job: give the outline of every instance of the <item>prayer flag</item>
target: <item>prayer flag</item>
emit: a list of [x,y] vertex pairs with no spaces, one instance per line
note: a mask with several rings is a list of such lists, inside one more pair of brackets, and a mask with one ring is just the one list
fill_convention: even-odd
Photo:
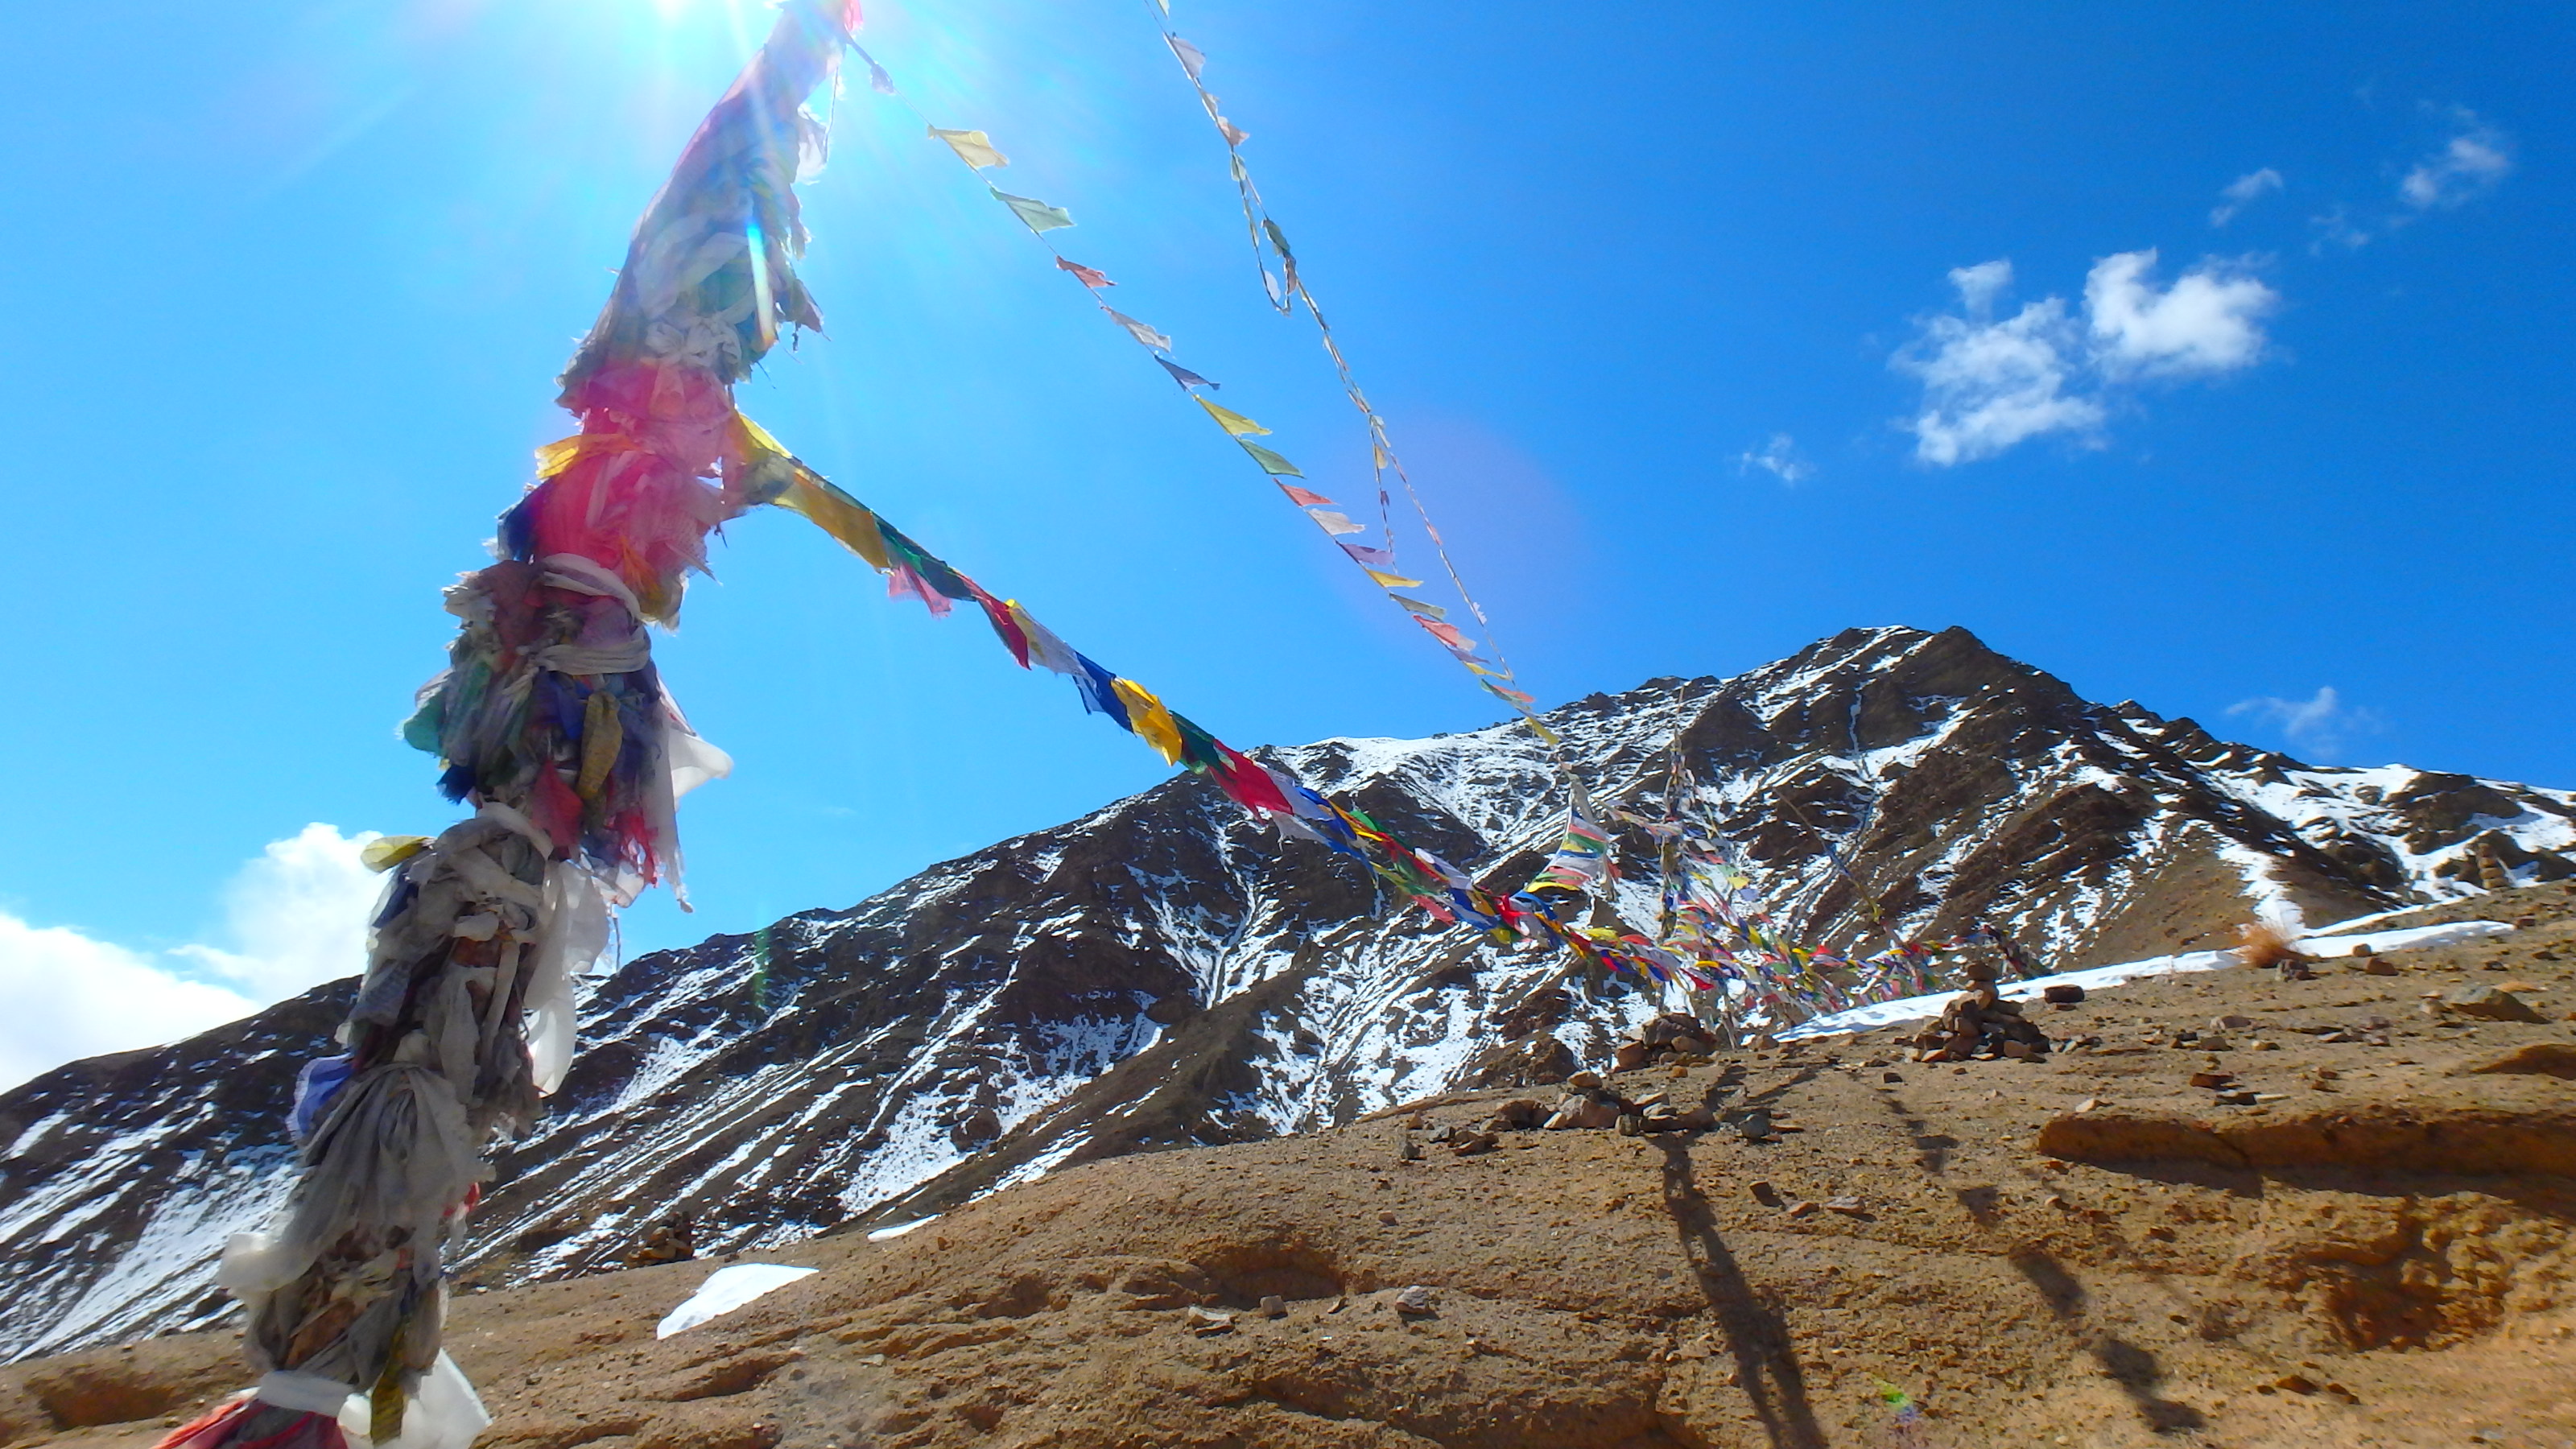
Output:
[[1390,593],[1389,597],[1400,606],[1416,616],[1437,620],[1445,620],[1447,611],[1442,607],[1429,604],[1403,595]]
[[1329,535],[1344,535],[1365,532],[1365,527],[1337,511],[1320,508],[1309,508],[1305,510]]
[[1059,256],[1056,260],[1057,267],[1072,274],[1086,286],[1096,289],[1117,285],[1100,271],[1070,261]]
[[1011,209],[1033,232],[1042,233],[1052,229],[1067,228],[1076,224],[1065,210],[1037,200],[1004,193],[995,188],[989,188],[993,196]]
[[1471,650],[1475,648],[1475,641],[1464,634],[1454,625],[1416,617],[1416,623],[1452,649]]
[[1176,35],[1166,35],[1167,42],[1191,79],[1196,82],[1202,73],[1207,57],[1198,47]]
[[1134,681],[1120,677],[1112,679],[1112,687],[1123,705],[1129,728],[1158,751],[1169,764],[1181,764],[1186,753],[1182,737],[1168,709],[1156,696]]
[[1215,403],[1209,399],[1200,397],[1195,399],[1222,428],[1237,438],[1255,435],[1267,435],[1272,431],[1249,418]]
[[888,96],[897,95],[897,89],[889,73],[878,63],[868,58],[867,63],[869,69],[871,86],[877,93]]
[[828,483],[798,478],[775,502],[803,515],[837,541],[881,571],[890,571],[893,566],[885,548],[879,522],[862,504]]
[[1303,507],[1326,506],[1333,506],[1334,500],[1320,494],[1293,485],[1277,484],[1293,502]]
[[1364,567],[1364,571],[1380,586],[1389,589],[1422,587],[1426,581],[1415,578],[1411,578],[1398,574]]
[[918,598],[936,618],[946,618],[953,608],[948,599],[929,586],[917,572],[906,563],[897,560],[887,573],[889,599]]
[[928,135],[943,141],[969,166],[978,169],[1003,167],[1009,164],[1006,156],[993,147],[986,133],[979,130],[951,130],[933,126],[928,128]]
[[1027,643],[1030,663],[1057,673],[1080,677],[1082,670],[1079,655],[1013,600],[1005,605]]
[[1205,386],[1212,389],[1219,388],[1221,384],[1206,379],[1166,358],[1157,356],[1155,360],[1162,366],[1185,391],[1192,386]]
[[1107,715],[1122,729],[1133,731],[1125,706],[1115,687],[1117,680],[1113,674],[1087,657],[1075,653],[1074,658],[1079,670],[1072,675],[1088,712]]
[[1159,352],[1171,348],[1171,339],[1145,323],[1104,306],[1103,310],[1118,324],[1141,344]]
[[1372,569],[1392,566],[1395,560],[1390,550],[1345,542],[1338,545],[1357,562]]
[[1248,134],[1242,131],[1221,114],[1215,118],[1215,123],[1221,134],[1231,146],[1239,146],[1248,139]]
[[1268,473],[1274,476],[1303,477],[1301,470],[1283,456],[1259,445],[1237,439],[1239,445]]

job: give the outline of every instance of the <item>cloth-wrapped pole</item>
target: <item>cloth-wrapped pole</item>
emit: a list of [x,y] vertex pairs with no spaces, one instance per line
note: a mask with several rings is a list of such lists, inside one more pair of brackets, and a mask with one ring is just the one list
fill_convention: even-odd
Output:
[[488,1173],[487,1151],[528,1126],[571,1059],[574,978],[605,952],[611,911],[657,881],[680,886],[677,798],[730,763],[690,730],[653,669],[647,624],[675,622],[688,572],[704,568],[706,536],[765,487],[730,392],[788,327],[820,325],[793,267],[805,242],[792,187],[822,136],[802,102],[830,76],[859,16],[847,0],[789,0],[766,42],[698,130],[640,223],[609,303],[560,381],[581,432],[540,451],[536,481],[499,524],[500,561],[467,576],[446,595],[460,624],[447,669],[425,687],[403,737],[442,761],[441,791],[474,813],[435,838],[382,843],[373,861],[391,874],[371,928],[367,969],[336,1054],[306,1066],[294,1111],[303,1171],[277,1222],[228,1246],[220,1281],[249,1308],[245,1345],[261,1383],[164,1439],[165,1449],[344,1449],[354,1433],[385,1449],[463,1449],[490,1420],[441,1344],[445,1274]]

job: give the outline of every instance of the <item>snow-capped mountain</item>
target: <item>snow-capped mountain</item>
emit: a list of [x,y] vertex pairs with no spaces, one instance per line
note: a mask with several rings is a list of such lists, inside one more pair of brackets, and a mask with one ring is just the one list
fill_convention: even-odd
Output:
[[[760,1246],[848,1224],[917,1217],[1068,1161],[1149,1148],[1246,1139],[1332,1123],[1474,1077],[1505,1046],[1547,1033],[1588,1058],[1656,1004],[1633,989],[1563,976],[1564,958],[1491,943],[1388,900],[1358,863],[1254,825],[1212,788],[1185,775],[1075,821],[938,865],[847,910],[809,910],[759,932],[637,958],[590,985],[576,1066],[545,1123],[504,1157],[463,1273],[497,1282],[578,1271],[610,1262],[649,1221],[694,1215],[702,1250]],[[2221,740],[2132,704],[2098,706],[1967,634],[1854,629],[1735,679],[1664,679],[1571,703],[1545,716],[1596,801],[1659,801],[1669,751],[1679,749],[1697,780],[1698,807],[1754,866],[1767,898],[1818,944],[1875,946],[1869,903],[1906,932],[1951,936],[1981,918],[2056,968],[2140,958],[2214,940],[2257,908],[2296,909],[2316,923],[2479,890],[2481,858],[2517,883],[2576,876],[2576,794],[2404,768],[2326,769]],[[0,1099],[0,1354],[21,1356],[211,1319],[211,1263],[226,1234],[262,1220],[291,1180],[284,1111],[299,1061],[325,1050],[345,982],[175,1046],[71,1064]],[[1506,889],[1525,883],[1557,836],[1567,794],[1537,737],[1514,724],[1422,740],[1340,739],[1266,753],[1401,836]],[[1641,926],[1655,916],[1654,862],[1631,836],[1617,909]]]

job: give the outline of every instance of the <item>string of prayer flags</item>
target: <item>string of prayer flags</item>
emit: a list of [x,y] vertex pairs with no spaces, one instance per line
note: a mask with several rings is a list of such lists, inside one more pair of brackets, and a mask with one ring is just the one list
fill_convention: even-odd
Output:
[[[1371,444],[1372,465],[1378,474],[1381,516],[1392,507],[1383,475],[1393,471],[1459,598],[1491,637],[1492,622],[1468,588],[1389,437],[1384,422],[1359,385],[1324,313],[1301,275],[1298,259],[1282,227],[1271,217],[1241,149],[1249,136],[1224,115],[1219,101],[1202,80],[1209,59],[1201,48],[1178,35],[1170,25],[1168,4],[1163,4],[1158,29],[1226,146],[1229,162],[1264,291],[1275,309],[1292,315],[1302,301],[1348,398],[1364,419]],[[1491,660],[1451,651],[1479,680],[1479,684],[1515,710],[1552,751],[1558,739],[1539,719],[1525,692],[1497,687],[1495,681],[1513,679],[1513,671],[1496,644]],[[1392,585],[1372,567],[1371,576],[1387,588],[1419,587],[1421,580]],[[1555,761],[1561,773],[1573,781],[1562,760]],[[1392,546],[1392,521],[1385,525]]]
[[[1103,314],[1144,348],[1273,481],[1306,475],[1282,453],[1248,440],[1269,434],[1268,428],[1191,390],[1219,386],[1170,358],[1172,339],[1152,325],[1098,301],[1099,291],[1113,284],[1104,273],[1075,262],[1056,250],[1045,234],[1074,224],[1067,210],[987,186],[992,195],[1007,205],[1049,249],[1055,265],[1089,289]],[[1376,585],[1387,590],[1421,588],[1425,581],[1402,571],[1395,556],[1390,497],[1382,475],[1392,467],[1403,476],[1383,429],[1344,363],[1326,327],[1325,340],[1349,396],[1369,420],[1373,466],[1378,473],[1379,526],[1385,535],[1385,546],[1350,556]],[[1239,153],[1233,154],[1234,171],[1245,191],[1246,223],[1252,227],[1257,259],[1265,242],[1280,258],[1287,289],[1283,293],[1264,268],[1264,280],[1275,300],[1291,309],[1300,297],[1314,313],[1313,299],[1305,293],[1285,233],[1262,212]],[[1509,663],[1441,639],[1442,648],[1520,716],[1553,748],[1556,741],[1521,692],[1492,690],[1492,679],[1512,679]],[[885,88],[973,171],[1007,163],[986,132],[936,126],[892,88]],[[1369,527],[1325,502],[1298,502],[1315,524],[1336,541],[1367,532]],[[1445,553],[1445,544],[1424,512],[1424,527],[1468,610],[1491,627]],[[1207,60],[1203,51],[1165,29],[1165,39],[1195,86]],[[1215,98],[1201,87],[1198,93],[1231,150],[1248,138],[1220,114]],[[1421,604],[1398,601],[1398,605],[1419,620]],[[876,76],[885,74],[873,57],[860,52]],[[897,576],[891,587],[909,587]]]
[[[1517,937],[1566,946],[1585,960],[1617,967],[1628,958],[1554,920],[1548,901],[1534,895],[1495,896],[1435,854],[1412,847],[1358,810],[1330,800],[1277,767],[1265,766],[1220,741],[1138,682],[1118,675],[1066,644],[1016,601],[998,598],[786,452],[752,421],[742,418],[739,431],[755,451],[744,471],[762,480],[759,498],[797,512],[888,575],[898,596],[916,597],[939,613],[950,600],[974,600],[1021,668],[1043,667],[1071,678],[1085,707],[1143,739],[1167,761],[1205,776],[1256,817],[1363,861],[1377,877],[1443,923],[1467,922],[1502,942]],[[1568,850],[1590,839],[1570,825]]]
[[1531,889],[1550,888],[1576,892],[1585,892],[1606,876],[1615,879],[1615,866],[1611,857],[1611,843],[1607,832],[1587,818],[1580,809],[1569,809],[1566,823],[1557,846],[1532,883]]

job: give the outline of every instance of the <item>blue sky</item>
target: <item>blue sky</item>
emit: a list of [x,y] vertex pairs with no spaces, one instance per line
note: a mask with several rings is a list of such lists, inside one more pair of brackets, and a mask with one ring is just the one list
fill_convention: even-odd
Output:
[[[2313,757],[2576,784],[2567,652],[2571,366],[2570,12],[2562,7],[2152,5],[1271,5],[1177,0],[1262,185],[1528,686],[1546,704],[1660,675],[1734,672],[1851,624],[1961,625],[2079,687]],[[5,579],[13,708],[0,713],[0,983],[26,1007],[0,1076],[161,1033],[350,969],[351,836],[443,825],[430,765],[391,733],[448,637],[436,590],[470,567],[538,444],[568,431],[549,382],[601,301],[633,220],[766,16],[726,0],[288,2],[24,7],[0,60],[7,471],[23,539]],[[837,105],[832,166],[808,193],[809,277],[830,325],[743,390],[750,413],[917,538],[1237,745],[1474,727],[1497,711],[1350,571],[912,118],[859,83]],[[970,618],[934,623],[795,517],[737,522],[660,657],[679,700],[739,767],[683,810],[697,916],[652,896],[626,919],[630,951],[854,901],[930,861],[1082,813],[1163,773],[1051,676],[1021,674]],[[1366,443],[1308,329],[1262,303],[1217,142],[1141,0],[872,4],[865,41],[939,125],[987,130],[1013,163],[993,180],[1073,212],[1061,242],[1336,497],[1361,493]]]

